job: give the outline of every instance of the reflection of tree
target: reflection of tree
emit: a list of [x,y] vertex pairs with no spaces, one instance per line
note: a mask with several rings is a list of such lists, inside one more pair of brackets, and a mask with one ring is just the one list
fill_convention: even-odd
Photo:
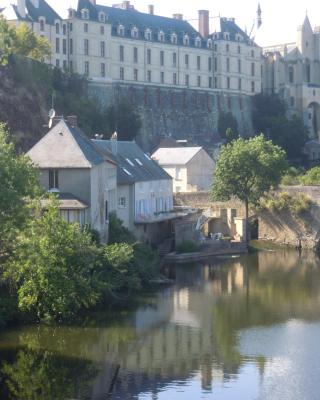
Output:
[[63,400],[67,398],[81,398],[88,390],[92,382],[98,373],[98,369],[90,361],[82,361],[75,359],[69,359],[55,356],[53,353],[46,351],[41,352],[28,349],[23,350],[19,350],[13,363],[4,362],[0,371],[3,375],[3,383],[9,399],[20,400]]

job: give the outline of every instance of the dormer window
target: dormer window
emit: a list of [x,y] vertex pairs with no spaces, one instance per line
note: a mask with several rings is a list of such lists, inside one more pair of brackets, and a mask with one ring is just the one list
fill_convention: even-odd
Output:
[[242,42],[243,41],[243,37],[241,35],[237,34],[236,36],[236,40],[239,42]]
[[171,36],[171,43],[173,44],[177,44],[177,34],[176,33],[172,33]]
[[138,27],[133,27],[131,31],[131,34],[132,38],[136,38],[137,40],[139,33],[139,32],[137,28]]
[[145,30],[145,39],[149,41],[153,40],[152,39],[152,32],[149,28]]
[[82,9],[81,12],[81,18],[83,19],[87,19],[85,20],[89,19],[89,10],[87,9]]
[[163,31],[160,31],[158,35],[158,40],[161,42],[165,42],[165,35]]
[[190,42],[189,36],[186,34],[185,34],[183,39],[183,43],[185,46],[189,46]]
[[212,39],[208,39],[207,43],[207,47],[208,49],[212,49],[213,47],[213,43]]
[[201,38],[198,36],[195,40],[195,46],[197,47],[201,47]]
[[106,16],[104,12],[100,12],[99,15],[99,21],[101,22],[105,22],[106,20]]
[[125,29],[123,25],[119,25],[118,28],[118,35],[121,36],[125,36]]
[[230,40],[230,34],[228,33],[224,33],[224,39],[226,40]]

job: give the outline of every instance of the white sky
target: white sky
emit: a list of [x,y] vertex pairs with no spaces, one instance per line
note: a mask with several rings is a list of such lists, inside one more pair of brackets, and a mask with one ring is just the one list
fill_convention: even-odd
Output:
[[[292,0],[260,0],[261,7],[263,15],[263,24],[256,39],[259,45],[263,46],[286,42],[294,42],[296,39],[296,32],[297,26],[302,24],[307,10],[312,26],[320,25],[320,0],[306,0],[302,1]],[[166,16],[170,16],[174,13],[182,13],[185,19],[196,19],[198,14],[199,9],[209,9],[211,16],[217,16],[234,17],[239,26],[243,29],[247,27],[249,33],[251,29],[256,15],[258,0],[199,0],[195,1],[185,0],[130,0],[136,9],[146,13],[148,4],[154,4],[156,14]],[[60,15],[65,16],[66,10],[71,6],[75,8],[77,4],[77,0],[47,0],[50,5],[57,10]],[[98,4],[110,5],[121,2],[121,0],[97,0]],[[193,22],[197,27],[197,20]]]

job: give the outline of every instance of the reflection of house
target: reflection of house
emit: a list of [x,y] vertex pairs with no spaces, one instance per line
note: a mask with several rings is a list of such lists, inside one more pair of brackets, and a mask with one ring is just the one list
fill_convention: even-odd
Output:
[[161,243],[166,237],[171,236],[171,221],[178,216],[173,211],[173,203],[172,180],[170,176],[154,161],[142,151],[140,147],[134,142],[130,142],[111,140],[95,140],[94,143],[102,151],[109,153],[111,152],[118,165],[118,171],[117,175],[118,183],[118,194],[117,215],[123,221],[125,226],[135,234],[137,238],[144,241],[148,240],[152,243]]
[[215,163],[212,159],[202,147],[174,147],[172,148],[159,148],[152,156],[167,172],[173,179],[174,192],[189,192],[204,191],[209,189],[212,183]]
[[72,117],[68,122],[62,120],[55,125],[27,154],[40,170],[40,183],[46,190],[58,193],[59,202],[61,215],[69,222],[77,222],[83,225],[88,224],[100,233],[102,242],[107,240],[108,224],[108,214],[116,209],[116,165],[114,161],[95,146],[76,125],[76,118]]

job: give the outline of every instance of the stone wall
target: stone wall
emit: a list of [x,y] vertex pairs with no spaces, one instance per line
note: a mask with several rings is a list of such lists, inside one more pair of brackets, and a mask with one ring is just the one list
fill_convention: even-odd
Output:
[[98,100],[103,107],[118,103],[121,99],[127,99],[136,106],[142,120],[142,127],[139,139],[145,150],[150,150],[158,141],[159,136],[172,134],[177,139],[188,139],[198,144],[211,144],[218,140],[217,130],[219,113],[224,112],[232,112],[238,122],[239,130],[242,135],[250,135],[253,131],[251,97],[246,95],[228,94],[219,92],[178,88],[137,85],[102,83],[92,81],[89,86],[89,94]]

